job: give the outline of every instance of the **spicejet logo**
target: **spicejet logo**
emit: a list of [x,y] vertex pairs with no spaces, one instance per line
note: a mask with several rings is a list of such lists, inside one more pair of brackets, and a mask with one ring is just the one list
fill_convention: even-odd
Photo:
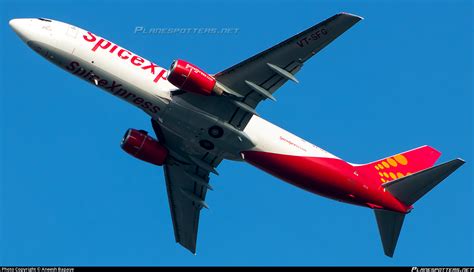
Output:
[[[94,53],[98,50],[105,50],[123,60],[127,60],[133,65],[143,70],[147,71],[156,76],[153,81],[153,82],[157,83],[161,79],[167,80],[165,76],[164,77],[165,70],[157,65],[136,55],[129,51],[116,45],[109,41],[102,38],[97,38],[92,32],[87,32],[88,35],[83,35],[84,40],[91,43],[95,43],[91,49]],[[159,71],[157,74],[157,69]]]

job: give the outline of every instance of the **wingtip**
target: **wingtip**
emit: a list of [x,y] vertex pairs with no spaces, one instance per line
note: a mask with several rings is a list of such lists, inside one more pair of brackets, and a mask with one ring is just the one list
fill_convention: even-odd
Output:
[[185,244],[178,240],[175,242],[178,244],[188,251],[195,256],[196,256],[196,247],[194,246],[190,246]]
[[354,14],[346,12],[342,12],[338,14],[342,15],[346,15],[357,18],[360,20],[363,20],[364,18],[364,17]]
[[461,158],[459,158],[455,159],[461,162],[461,164],[463,164],[467,162],[465,160]]
[[448,162],[445,163],[452,163],[456,165],[456,168],[458,168],[462,166],[462,165],[466,163],[467,162],[463,159],[461,158],[457,158],[452,160]]

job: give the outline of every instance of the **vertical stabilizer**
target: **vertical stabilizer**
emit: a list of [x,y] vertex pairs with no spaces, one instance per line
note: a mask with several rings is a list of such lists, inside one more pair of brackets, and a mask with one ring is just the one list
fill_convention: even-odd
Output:
[[358,172],[366,177],[366,178],[379,181],[383,183],[389,182],[420,171],[433,166],[442,153],[429,146],[422,146],[417,148],[391,156],[371,163],[360,165],[355,165]]

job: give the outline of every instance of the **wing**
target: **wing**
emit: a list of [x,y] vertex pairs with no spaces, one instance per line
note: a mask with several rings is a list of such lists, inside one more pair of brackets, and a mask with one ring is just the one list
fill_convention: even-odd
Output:
[[297,81],[294,75],[298,72],[306,61],[359,21],[361,17],[345,13],[340,13],[248,59],[214,75],[217,80],[239,96],[210,96],[203,99],[202,95],[184,92],[177,92],[173,95],[173,99],[185,102],[214,116],[238,129],[243,130],[252,116],[256,114],[255,109],[260,101],[267,98],[274,99],[272,94],[288,80]]
[[216,79],[234,91],[244,96],[243,102],[254,109],[260,101],[267,98],[274,99],[272,95],[276,90],[289,80],[298,82],[294,76],[301,68],[306,61],[321,50],[356,23],[362,19],[362,17],[346,13],[341,13],[331,17],[320,23],[264,51],[219,73],[215,74]]
[[164,171],[173,226],[176,242],[180,244],[195,254],[200,213],[202,208],[208,208],[205,199],[207,190],[212,188],[209,184],[209,172],[215,172],[215,168],[223,159],[206,152],[200,155],[194,154],[192,157],[182,152],[178,146],[182,146],[181,140],[160,127],[158,123],[152,120],[153,128],[159,139],[168,149],[171,157],[164,166]]
[[[207,207],[207,205],[204,201],[207,189],[206,187],[195,183],[188,175],[184,169],[178,165],[171,166],[167,164],[164,169],[170,209],[175,237],[175,241],[194,253],[196,252],[197,233],[199,221],[200,211],[202,207]],[[208,175],[200,176],[196,175],[192,177],[200,178],[204,181],[208,180]]]

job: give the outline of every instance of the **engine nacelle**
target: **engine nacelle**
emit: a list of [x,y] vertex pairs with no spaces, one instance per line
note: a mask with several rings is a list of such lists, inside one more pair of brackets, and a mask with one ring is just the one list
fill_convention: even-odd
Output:
[[214,78],[196,66],[185,61],[181,60],[175,60],[172,64],[169,71],[167,78],[168,81],[177,87],[185,91],[199,94],[204,95],[210,95],[214,93],[221,96],[224,91]]
[[148,134],[146,131],[133,129],[128,129],[123,138],[121,143],[121,147],[124,151],[133,156],[139,159],[159,166],[163,165],[168,155],[168,150],[156,140],[150,136]]

